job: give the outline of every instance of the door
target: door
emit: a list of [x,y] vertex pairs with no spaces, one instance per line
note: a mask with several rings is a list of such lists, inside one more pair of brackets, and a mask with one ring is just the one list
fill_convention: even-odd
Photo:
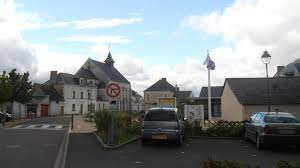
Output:
[[48,115],[48,105],[46,105],[42,104],[41,107],[41,117],[49,116]]
[[61,106],[60,115],[64,115],[64,106]]
[[82,116],[83,110],[83,104],[81,104],[80,107],[80,113]]

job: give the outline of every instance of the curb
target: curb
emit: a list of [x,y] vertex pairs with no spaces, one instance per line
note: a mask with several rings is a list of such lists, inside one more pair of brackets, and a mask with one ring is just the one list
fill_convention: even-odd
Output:
[[68,147],[69,141],[69,137],[71,125],[69,125],[69,128],[64,135],[63,140],[60,146],[59,151],[56,158],[53,168],[65,168],[66,159]]
[[219,140],[241,140],[241,138],[239,137],[221,137],[207,136],[188,136],[185,138],[190,139],[204,139]]
[[118,145],[112,146],[105,144],[101,138],[94,132],[93,133],[93,134],[96,138],[98,142],[99,142],[103,149],[107,149],[112,150],[118,149],[128,144],[138,140],[141,138],[140,136],[136,137],[124,142],[123,143]]

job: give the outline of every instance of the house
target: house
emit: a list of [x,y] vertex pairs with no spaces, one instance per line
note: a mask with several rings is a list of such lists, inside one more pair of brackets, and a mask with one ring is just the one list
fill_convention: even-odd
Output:
[[144,91],[144,101],[145,109],[146,111],[151,108],[159,106],[158,105],[158,99],[162,97],[173,97],[175,92],[175,87],[168,82],[166,78],[162,78]]
[[296,76],[300,77],[300,59],[298,59],[293,62],[285,66],[277,66],[277,73],[273,76],[276,77],[281,77],[292,76]]
[[[237,121],[241,121],[249,118],[253,113],[261,111],[267,111],[268,98],[267,93],[267,78],[229,78],[225,80],[225,81],[221,96],[221,101],[222,119],[226,120]],[[300,77],[278,77],[269,79],[270,83],[270,97],[271,111],[275,111],[277,110],[285,112],[289,112],[293,114],[298,118],[300,118]]]
[[[37,111],[38,116],[56,115],[63,114],[85,114],[97,110],[101,110],[110,108],[110,102],[114,101],[116,104],[117,110],[122,111],[131,111],[131,84],[114,66],[114,61],[110,52],[104,62],[100,62],[89,58],[79,69],[75,74],[61,73],[57,73],[57,71],[50,71],[50,79],[36,89],[34,94],[35,96],[31,105],[33,111]],[[120,86],[121,92],[120,96],[114,99],[109,97],[106,92],[106,86],[111,83],[116,83]],[[50,95],[54,93],[54,89],[63,100],[54,100],[59,107],[59,109],[51,105],[52,101]],[[51,88],[51,93],[44,90],[44,88]],[[48,110],[48,113],[44,112]]]
[[132,112],[139,113],[143,111],[144,111],[144,101],[142,96],[135,91],[133,89],[131,95]]
[[35,117],[54,116],[59,115],[63,115],[64,113],[64,99],[56,90],[53,85],[47,85],[35,84],[33,87],[33,95],[31,102],[27,104],[27,116],[31,115],[32,112]]
[[[222,117],[221,106],[221,95],[223,88],[223,86],[212,86],[211,89],[211,114],[212,120],[217,120],[221,118]],[[195,99],[196,104],[199,104],[204,106],[204,119],[208,120],[208,87],[202,87],[200,94],[198,99]]]
[[145,109],[146,111],[151,108],[153,107],[157,107],[158,105],[158,99],[162,97],[175,97],[176,99],[177,106],[180,106],[180,104],[185,102],[189,99],[192,98],[192,91],[180,91],[179,88],[180,87],[174,86],[168,82],[166,78],[162,78],[144,91],[144,95]]

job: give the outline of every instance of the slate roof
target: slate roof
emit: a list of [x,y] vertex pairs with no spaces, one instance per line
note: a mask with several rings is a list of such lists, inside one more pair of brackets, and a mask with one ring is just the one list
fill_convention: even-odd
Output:
[[[219,99],[221,98],[222,90],[223,90],[223,86],[211,86],[211,97],[217,99],[215,98]],[[207,99],[208,97],[208,87],[202,87],[199,97],[200,98]]]
[[171,85],[171,84],[166,81],[166,79],[162,79],[158,81],[154,84],[145,90],[146,91],[170,91],[175,92],[175,87]]
[[[240,103],[246,105],[262,105],[267,104],[267,78],[229,78],[224,82],[229,84],[229,86]],[[294,104],[300,104],[300,77],[279,77],[275,78],[270,78],[270,98],[271,104],[277,105]]]
[[177,103],[179,103],[189,98],[191,98],[191,95],[192,91],[176,91],[174,95],[176,98]]
[[115,67],[109,64],[104,63],[91,59],[90,59],[92,63],[102,70],[110,79],[111,80],[118,82],[126,83],[130,83]]
[[96,76],[88,69],[82,68],[81,68],[76,72],[75,76],[80,78],[81,77],[87,79],[93,79],[97,80]]
[[49,80],[43,84],[49,85],[56,84],[71,84],[75,85],[79,84],[79,81],[78,80],[74,75],[66,73],[59,73],[54,79],[50,80]]
[[45,95],[49,95],[50,96],[50,100],[55,101],[64,101],[63,97],[58,93],[52,85],[40,85],[41,90],[42,90]]

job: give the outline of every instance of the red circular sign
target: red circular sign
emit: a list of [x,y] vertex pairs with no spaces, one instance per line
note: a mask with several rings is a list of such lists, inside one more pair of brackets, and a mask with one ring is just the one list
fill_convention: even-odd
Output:
[[120,86],[116,83],[110,83],[106,88],[106,92],[108,96],[112,98],[116,98],[116,97],[120,96],[121,92]]

